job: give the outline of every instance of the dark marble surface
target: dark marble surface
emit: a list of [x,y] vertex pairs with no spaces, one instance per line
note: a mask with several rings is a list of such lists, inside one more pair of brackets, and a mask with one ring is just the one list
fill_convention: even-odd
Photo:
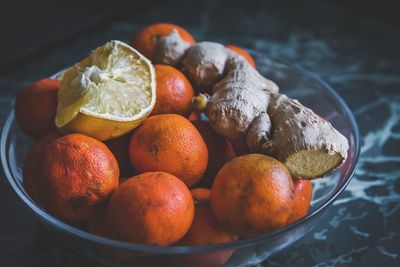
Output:
[[[356,173],[349,185],[316,228],[300,241],[264,262],[264,266],[400,266],[400,52],[400,32],[395,20],[386,18],[384,13],[377,17],[361,8],[356,9],[345,1],[303,1],[296,3],[285,1],[201,1],[185,2],[174,1],[167,3],[160,3],[143,11],[139,15],[118,17],[111,22],[67,43],[58,46],[7,70],[0,74],[0,125],[12,109],[14,97],[23,86],[35,80],[58,71],[83,57],[88,51],[110,39],[129,40],[133,33],[143,26],[153,22],[166,21],[180,24],[186,28],[199,40],[209,40],[240,45],[292,63],[299,64],[320,76],[336,89],[349,105],[359,125],[361,134],[361,155]],[[1,172],[0,185],[0,266],[52,266],[67,267],[100,265],[73,252],[50,236],[16,196]]]

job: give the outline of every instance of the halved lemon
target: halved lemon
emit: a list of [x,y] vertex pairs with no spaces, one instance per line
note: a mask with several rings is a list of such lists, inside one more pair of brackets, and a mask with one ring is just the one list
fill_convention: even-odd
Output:
[[58,94],[58,103],[55,124],[62,132],[77,132],[85,134],[100,140],[106,140],[123,135],[139,125],[151,112],[154,106],[156,98],[155,75],[154,69],[150,61],[133,48],[119,41],[111,41],[96,49],[86,58],[63,72],[60,78],[60,90]]

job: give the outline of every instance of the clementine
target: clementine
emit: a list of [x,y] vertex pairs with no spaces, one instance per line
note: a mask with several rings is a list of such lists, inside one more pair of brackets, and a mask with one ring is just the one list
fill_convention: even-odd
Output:
[[152,115],[170,113],[179,114],[184,116],[188,115],[191,110],[191,101],[194,96],[194,92],[192,86],[184,74],[177,69],[171,66],[158,64],[160,65],[154,65],[156,76],[156,102],[154,107],[152,111]]
[[244,57],[248,62],[251,65],[255,68],[256,68],[256,65],[254,60],[252,56],[245,50],[244,49],[234,45],[226,45],[225,47]]
[[58,80],[55,80],[46,78],[37,81],[31,84],[18,94],[15,104],[15,118],[20,128],[29,135],[34,138],[39,138],[56,131],[55,120],[57,105],[57,95],[60,86]]
[[[224,243],[234,241],[238,239],[238,237],[225,231],[216,221],[212,212],[210,204],[210,199],[211,193],[209,189],[201,188],[196,188],[191,190],[191,191],[195,205],[195,213],[192,225],[186,235],[175,245],[182,246],[201,246]],[[183,266],[210,267],[223,265],[231,256],[233,254],[233,250],[225,250],[212,253],[185,254],[169,256],[173,259],[172,260]]]
[[136,49],[149,59],[152,60],[154,59],[155,49],[159,38],[168,35],[173,29],[177,30],[182,39],[190,43],[195,43],[194,39],[186,30],[181,27],[177,25],[166,23],[158,23],[147,26],[143,29],[134,36],[131,42],[131,46]]
[[47,143],[43,149],[40,160],[35,173],[40,178],[36,178],[39,183],[32,183],[36,193],[43,193],[40,197],[49,213],[62,220],[73,223],[81,223],[86,221],[100,212],[103,204],[108,198],[118,185],[119,173],[118,163],[113,155],[106,145],[96,139],[80,134],[70,134],[54,139]]
[[179,178],[189,187],[194,185],[201,179],[207,168],[208,154],[207,147],[201,135],[189,120],[177,114],[162,114],[149,117],[143,122],[133,134],[131,140],[129,148],[130,158],[132,164],[136,171],[140,172],[159,171],[167,172]]
[[23,170],[23,184],[25,189],[29,196],[41,206],[46,208],[46,204],[44,198],[48,193],[42,191],[46,188],[43,184],[43,177],[38,172],[38,167],[42,159],[42,154],[45,147],[48,143],[57,138],[61,136],[61,134],[57,132],[54,132],[41,138],[35,142],[28,153],[24,163]]
[[225,164],[218,173],[211,190],[211,204],[213,212],[220,225],[229,231],[243,237],[252,237],[278,228],[286,225],[293,212],[294,202],[294,191],[292,179],[285,165],[274,158],[260,154],[250,154],[238,157]]
[[188,230],[193,220],[194,212],[194,204],[189,190],[183,182],[176,177],[170,174],[162,172],[147,172],[128,179],[115,191],[110,200],[107,209],[106,215],[108,220],[118,239],[125,241],[153,245],[169,245],[176,242],[183,237]]

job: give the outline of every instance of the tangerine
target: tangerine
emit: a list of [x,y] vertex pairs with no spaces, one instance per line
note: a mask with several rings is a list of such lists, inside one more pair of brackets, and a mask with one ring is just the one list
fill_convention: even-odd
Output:
[[129,147],[130,159],[135,170],[141,173],[152,171],[160,171],[167,172],[179,178],[189,187],[197,183],[202,177],[206,171],[208,159],[208,152],[207,147],[201,135],[189,120],[177,114],[162,114],[152,116],[145,120],[133,133]]
[[193,221],[194,211],[194,204],[189,190],[183,182],[173,175],[163,172],[147,172],[128,179],[122,184],[118,188],[112,196],[108,205],[106,215],[108,220],[118,239],[125,241],[153,245],[169,245],[175,243],[185,235]]
[[154,60],[155,51],[158,41],[160,37],[168,35],[173,29],[177,30],[181,38],[187,42],[192,43],[190,44],[196,43],[194,39],[186,30],[179,26],[174,24],[166,23],[158,23],[147,26],[136,34],[133,38],[130,45],[136,49],[150,60]]
[[293,211],[294,205],[294,189],[292,179],[285,165],[274,158],[260,154],[248,154],[234,159],[224,165],[217,175],[211,190],[211,205],[214,215],[221,226],[231,232],[241,237],[252,237],[281,227],[286,225]]

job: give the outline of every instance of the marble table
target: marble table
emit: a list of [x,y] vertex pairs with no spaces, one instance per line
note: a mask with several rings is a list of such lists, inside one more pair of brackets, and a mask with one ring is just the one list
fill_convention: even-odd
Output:
[[[127,11],[108,22],[93,28],[65,43],[59,44],[0,73],[0,126],[4,123],[6,117],[12,109],[15,95],[26,85],[35,80],[53,73],[77,61],[92,49],[111,39],[129,40],[133,33],[143,26],[153,22],[166,21],[182,25],[199,40],[212,40],[224,43],[230,43],[256,50],[267,55],[300,65],[320,76],[337,90],[350,107],[359,125],[361,134],[361,154],[357,170],[349,185],[315,229],[297,243],[264,262],[263,266],[400,266],[400,52],[400,32],[393,21],[384,17],[375,17],[367,12],[352,9],[343,1],[302,1],[298,3],[263,1],[210,1],[206,3],[199,1],[185,1],[160,2],[131,17]],[[0,186],[0,266],[9,267],[26,266],[87,267],[100,265],[75,253],[50,236],[16,196],[1,171]]]

